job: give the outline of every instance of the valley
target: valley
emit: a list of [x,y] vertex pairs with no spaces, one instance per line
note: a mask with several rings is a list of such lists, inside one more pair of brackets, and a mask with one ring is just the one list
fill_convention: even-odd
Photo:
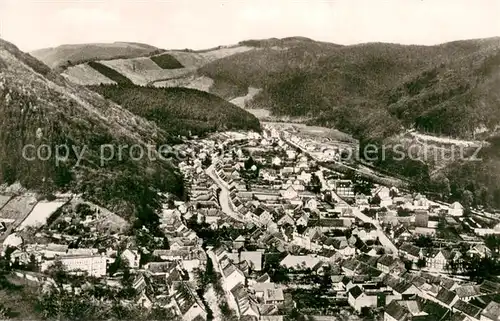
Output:
[[[446,304],[438,293],[474,286],[480,287],[499,275],[498,249],[500,194],[500,162],[498,132],[500,97],[493,90],[498,83],[500,38],[460,41],[433,46],[412,46],[378,43],[345,46],[299,37],[242,41],[238,44],[202,50],[174,50],[134,43],[71,45],[32,52],[47,65],[0,39],[0,239],[8,251],[0,260],[0,297],[8,297],[15,284],[31,303],[24,317],[38,314],[72,318],[78,313],[91,313],[105,317],[157,318],[170,320],[281,319],[298,315],[358,320],[385,317],[384,304],[397,309],[402,299],[440,310],[438,320],[463,310],[461,298]],[[38,152],[44,148],[56,154],[62,147],[71,151],[63,161],[39,156],[28,160],[25,154],[27,144]],[[449,289],[432,278],[433,274],[455,285]],[[0,305],[0,315],[7,315],[16,305],[9,301],[7,309]],[[480,296],[498,295],[498,283]],[[37,297],[31,293],[46,287],[50,290]],[[498,305],[492,298],[482,311]],[[113,153],[103,160],[103,147]],[[52,302],[68,302],[55,310]],[[468,159],[472,155],[482,158],[480,162]]]
[[[63,71],[63,76],[84,85],[113,84],[117,82],[162,88],[182,87],[210,93],[244,109],[263,121],[291,122],[334,128],[352,136],[362,144],[376,144],[380,147],[402,145],[404,150],[417,149],[417,160],[399,164],[389,158],[383,162],[364,162],[366,166],[413,181],[429,190],[439,189],[438,193],[452,193],[455,200],[472,191],[477,202],[490,207],[500,206],[494,200],[498,187],[486,176],[489,171],[498,172],[500,158],[490,140],[496,138],[500,115],[495,107],[499,102],[494,86],[497,82],[499,38],[477,39],[452,42],[434,46],[425,46],[373,43],[345,46],[298,37],[241,41],[239,44],[198,51],[182,50],[166,50],[139,57],[94,60],[111,70],[99,70],[113,77],[113,80],[89,66],[87,60]],[[483,146],[482,154],[487,155],[488,162],[472,164],[451,158],[462,151],[467,155],[473,154],[476,146]],[[154,62],[154,57],[168,56],[168,68],[164,69]],[[456,173],[476,171],[474,180]],[[407,170],[414,165],[418,170]],[[187,129],[193,125],[182,126]]]

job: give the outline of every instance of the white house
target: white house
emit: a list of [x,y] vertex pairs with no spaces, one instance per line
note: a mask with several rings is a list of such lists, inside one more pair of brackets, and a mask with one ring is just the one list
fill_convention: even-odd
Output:
[[441,249],[434,253],[432,253],[426,259],[426,267],[431,270],[439,272],[443,272],[446,270],[448,262],[449,262],[451,257],[451,253],[449,251]]
[[303,215],[299,217],[296,221],[296,225],[299,226],[306,226],[308,225],[309,217],[305,212]]
[[235,286],[241,283],[241,284],[245,284],[245,278],[246,280],[244,273],[233,264],[230,264],[223,269],[224,283],[225,286],[227,291],[231,291]]
[[205,320],[207,315],[203,304],[197,295],[189,285],[182,282],[177,282],[174,286],[174,293],[173,297],[176,305],[182,317],[183,321],[189,321],[196,320],[200,319]]
[[469,249],[467,252],[469,255],[474,256],[478,256],[482,258],[491,256],[492,252],[491,251],[488,247],[483,244],[477,244]]
[[448,214],[452,215],[450,216],[455,216],[460,217],[458,216],[463,216],[464,209],[462,205],[458,202],[453,202],[455,203],[451,204],[448,210]]
[[358,286],[353,286],[348,292],[348,302],[350,306],[354,308],[359,313],[363,307],[377,308],[377,295],[371,295],[364,293],[362,289]]
[[143,292],[139,295],[139,297],[136,301],[137,304],[147,309],[149,309],[151,308],[153,304],[152,302],[146,294],[147,293]]
[[320,259],[314,256],[310,255],[304,255],[298,256],[289,254],[288,256],[283,259],[280,263],[280,265],[286,268],[291,269],[298,270],[315,269],[321,263]]
[[298,194],[296,190],[291,186],[290,185],[287,189],[281,192],[282,197],[289,200],[296,199],[298,198]]
[[419,194],[415,196],[413,203],[414,208],[419,209],[425,209],[429,208],[430,203],[426,197],[420,194]]
[[139,252],[135,250],[131,250],[127,249],[122,252],[121,257],[122,259],[126,259],[128,263],[130,268],[139,268],[140,257],[141,257]]
[[292,160],[296,158],[297,154],[294,150],[288,150],[286,151],[287,157],[288,159]]
[[277,156],[275,156],[272,160],[272,164],[276,166],[280,166],[282,162],[280,158]]
[[310,198],[305,201],[304,208],[307,208],[311,210],[316,210],[318,206],[318,201],[314,198]]
[[380,206],[385,207],[386,207],[393,204],[393,201],[391,197],[391,191],[388,187],[384,186],[381,186],[375,193],[376,196],[377,194],[381,201]]
[[349,243],[348,241],[340,239],[335,239],[332,244],[335,251],[341,255],[345,259],[354,256],[356,253],[356,247]]

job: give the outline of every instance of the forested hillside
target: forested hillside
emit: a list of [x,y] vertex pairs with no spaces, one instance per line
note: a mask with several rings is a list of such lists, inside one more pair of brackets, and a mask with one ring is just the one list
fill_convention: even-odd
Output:
[[[260,50],[249,51],[218,60],[201,68],[199,72],[215,80],[213,92],[227,98],[240,95],[250,86],[264,89],[253,101],[253,107],[271,109],[274,114],[308,116],[315,119],[316,124],[339,126],[351,133],[373,138],[381,138],[403,128],[415,127],[432,133],[465,137],[470,137],[476,128],[484,126],[492,130],[500,119],[499,98],[493,89],[498,83],[500,38],[454,42],[436,46],[406,46],[394,44],[373,43],[350,46],[340,46],[299,38],[245,41],[244,45],[256,45]],[[392,130],[385,129],[387,123]]]
[[154,122],[166,132],[172,135],[181,135],[185,136],[196,135],[203,135],[209,132],[224,130],[253,130],[260,131],[260,123],[253,115],[214,95],[193,89],[183,88],[163,88],[145,87],[130,85],[103,85],[91,87],[105,97],[119,104],[136,114]]
[[[395,44],[375,43],[346,46],[327,44],[302,38],[247,40],[244,44],[259,49],[234,55],[211,63],[201,68],[198,72],[215,80],[212,92],[228,99],[245,93],[249,86],[263,89],[251,102],[249,107],[270,109],[274,115],[307,116],[310,124],[337,128],[353,135],[364,145],[368,143],[387,144],[387,139],[411,129],[434,135],[469,139],[485,138],[495,134],[496,128],[500,123],[500,94],[497,90],[500,86],[500,38],[458,41],[435,46],[407,46]],[[498,144],[494,144],[482,153],[484,161],[477,162],[457,161],[435,173],[431,163],[407,160],[403,162],[393,160],[390,154],[374,165],[388,172],[409,177],[417,189],[434,191],[450,200],[457,199],[464,202],[473,194],[473,201],[488,206],[500,207],[498,181],[500,173],[500,157]]]
[[[183,196],[183,179],[175,165],[162,160],[152,161],[146,157],[134,161],[128,153],[123,153],[123,158],[113,157],[111,161],[101,162],[101,146],[106,143],[117,148],[122,145],[137,145],[141,146],[167,144],[171,136],[152,123],[104,99],[92,91],[71,84],[62,77],[54,73],[46,66],[29,55],[23,53],[10,43],[0,40],[0,184],[19,182],[25,187],[45,193],[50,193],[57,190],[70,190],[81,193],[88,199],[106,207],[120,215],[131,219],[135,216],[142,220],[148,220],[160,206],[158,191],[169,192]],[[54,154],[58,151],[62,153],[68,147],[68,158],[56,162]],[[31,154],[23,155],[24,148],[28,145],[33,146]],[[42,150],[43,157],[36,156],[33,150]]]

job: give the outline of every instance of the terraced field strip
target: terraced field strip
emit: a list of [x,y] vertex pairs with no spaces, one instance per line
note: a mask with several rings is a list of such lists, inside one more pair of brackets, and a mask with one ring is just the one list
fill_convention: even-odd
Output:
[[32,194],[26,194],[13,197],[0,209],[0,219],[13,221],[8,225],[7,229],[0,237],[1,242],[17,228],[30,214],[37,203],[36,197]]
[[0,212],[4,206],[9,202],[12,197],[10,196],[8,196],[0,195]]
[[63,206],[69,202],[69,200],[58,200],[56,201],[50,201],[52,202],[45,201],[41,201],[37,203],[31,211],[29,215],[25,218],[19,226],[20,231],[26,227],[33,226],[37,226],[46,224],[48,218]]
[[89,62],[88,65],[106,77],[110,79],[118,84],[133,84],[131,80],[123,75],[117,71],[105,65],[98,62]]

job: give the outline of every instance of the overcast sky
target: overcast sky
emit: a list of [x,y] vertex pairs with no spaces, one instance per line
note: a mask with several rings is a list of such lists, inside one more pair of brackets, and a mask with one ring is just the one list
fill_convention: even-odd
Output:
[[411,44],[435,44],[454,40],[500,36],[500,1],[496,0],[336,0],[330,1],[308,0],[295,1],[290,0],[86,0],[0,0],[0,37],[12,42],[25,51],[71,43],[128,41],[141,42],[164,48],[189,48],[198,49],[236,43],[242,40],[276,37],[303,36],[318,40],[346,44],[378,41]]

